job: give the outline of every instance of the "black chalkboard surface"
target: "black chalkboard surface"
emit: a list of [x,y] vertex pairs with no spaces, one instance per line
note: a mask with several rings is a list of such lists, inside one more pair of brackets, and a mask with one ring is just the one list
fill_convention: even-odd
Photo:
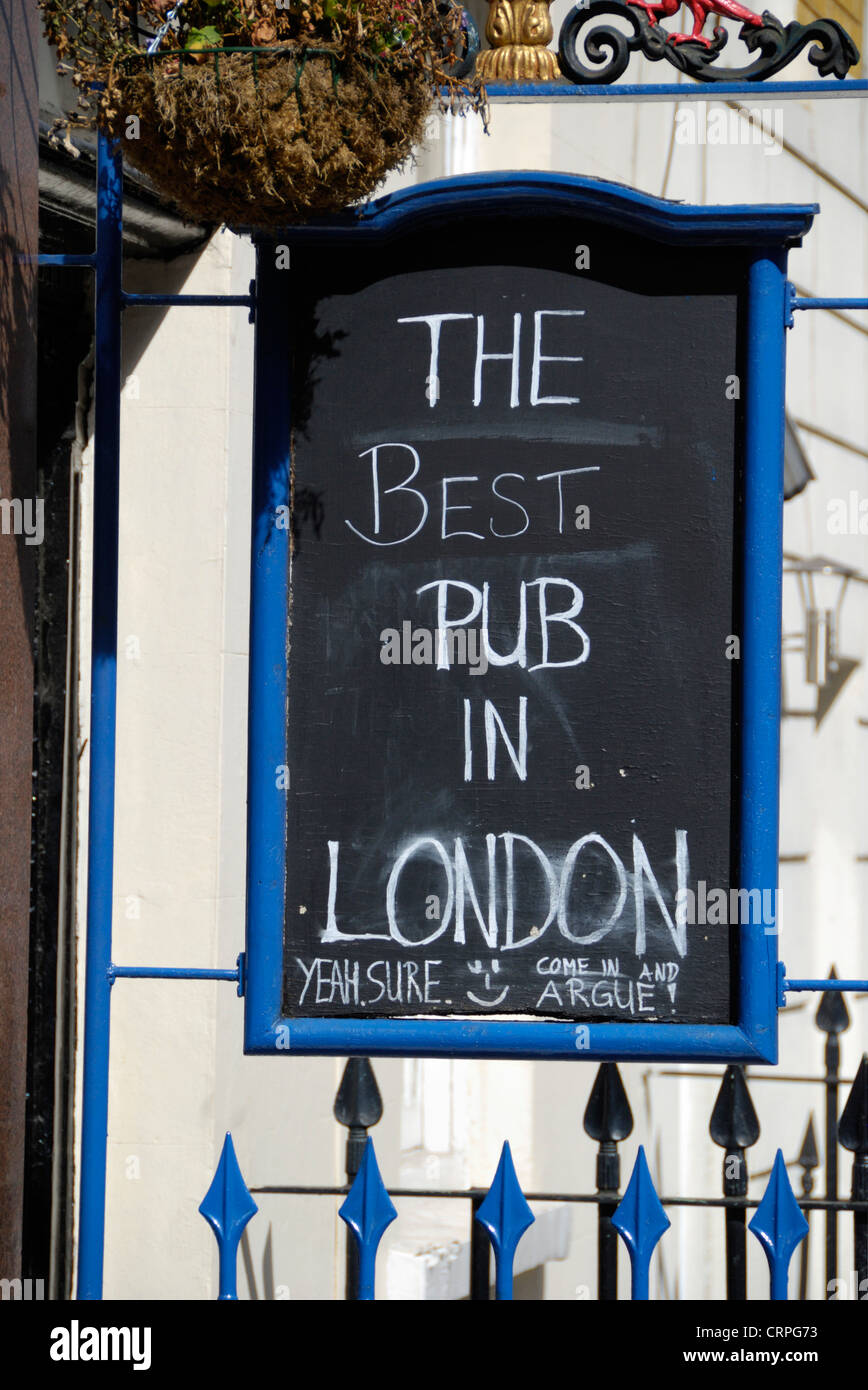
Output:
[[742,428],[739,394],[745,265],[739,250],[672,248],[567,217],[534,218],[462,223],[460,240],[415,234],[346,253],[303,245],[292,253],[292,545],[288,623],[288,839],[283,1006],[287,1016],[522,1015],[571,1020],[730,1022],[734,931],[698,917],[711,892],[733,881],[737,662],[733,661]]

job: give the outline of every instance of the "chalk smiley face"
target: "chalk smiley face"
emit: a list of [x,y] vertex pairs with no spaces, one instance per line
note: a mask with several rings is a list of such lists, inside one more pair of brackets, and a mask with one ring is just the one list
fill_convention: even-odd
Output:
[[[510,986],[506,984],[495,997],[482,999],[470,990],[466,991],[467,998],[480,1006],[487,1008],[493,1008],[503,1003],[508,994]],[[495,959],[491,959],[489,968],[485,970],[483,983],[486,991],[493,992],[497,985],[492,985],[491,976],[499,973],[501,964]],[[479,959],[468,963],[468,969],[475,975],[481,975],[484,969],[483,962]]]

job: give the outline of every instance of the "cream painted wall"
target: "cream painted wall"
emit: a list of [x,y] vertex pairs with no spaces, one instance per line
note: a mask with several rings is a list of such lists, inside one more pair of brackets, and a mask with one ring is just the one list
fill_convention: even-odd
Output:
[[[115,959],[123,963],[232,964],[243,943],[244,793],[252,331],[242,310],[131,310],[124,327],[128,380],[123,410]],[[343,1134],[330,1115],[342,1064],[330,1059],[243,1058],[240,1003],[231,985],[121,982],[114,987],[106,1283],[108,1297],[210,1298],[217,1292],[213,1240],[196,1209],[210,1181],[225,1130],[231,1129],[248,1183],[339,1183],[343,1168]],[[439,122],[408,181],[485,169],[552,168],[616,179],[657,194],[699,201],[817,201],[823,210],[790,272],[812,294],[865,294],[868,283],[868,106],[859,100],[783,104],[783,150],[679,143],[675,104],[496,105],[487,137],[472,120]],[[376,1062],[386,1113],[374,1137],[388,1184],[484,1184],[493,1172],[502,1138],[510,1137],[520,1178],[528,1189],[586,1190],[593,1184],[594,1154],[580,1127],[594,1068],[558,1063]],[[793,973],[868,972],[866,887],[868,744],[868,697],[868,587],[853,586],[844,608],[842,650],[863,662],[818,733],[807,719],[787,720],[783,730],[782,852],[810,856],[784,868],[785,958]],[[622,1147],[624,1180],[642,1141],[661,1189],[700,1195],[719,1191],[721,1156],[706,1135],[717,1079],[680,1081],[672,1068],[634,1064],[623,1068],[637,1127]],[[801,314],[789,337],[789,413],[817,428],[868,448],[868,315]],[[343,1241],[334,1200],[271,1196],[248,1230],[259,1297],[270,1244],[276,1297],[340,1297]],[[385,1296],[456,1296],[466,1255],[467,1214],[432,1200],[403,1204],[384,1245],[380,1290]],[[868,537],[829,535],[827,502],[855,488],[866,496],[866,458],[804,431],[800,436],[818,480],[786,508],[786,547],[799,554],[825,553],[868,573]],[[660,1297],[720,1297],[722,1289],[720,1216],[676,1213],[655,1276]],[[253,274],[249,243],[222,232],[197,259],[127,267],[129,288],[238,293]],[[542,1216],[535,1259],[548,1260],[546,1296],[568,1300],[596,1287],[594,1213],[579,1206],[565,1217]],[[821,1091],[758,1078],[752,1089],[764,1129],[751,1166],[768,1168],[777,1144],[793,1159],[811,1106],[820,1117]],[[820,1070],[821,1041],[796,997],[781,1022],[782,1066],[787,1073]],[[844,1041],[844,1073],[851,1075],[868,1037],[868,1005],[853,1001],[854,1026]],[[785,630],[798,630],[801,616],[791,579],[785,597]],[[681,386],[689,409],[690,362],[660,365]],[[757,1248],[751,1267],[754,1292],[764,1289],[764,1262]],[[645,81],[670,80],[659,65],[645,64]],[[806,703],[813,693],[801,681],[791,694]]]

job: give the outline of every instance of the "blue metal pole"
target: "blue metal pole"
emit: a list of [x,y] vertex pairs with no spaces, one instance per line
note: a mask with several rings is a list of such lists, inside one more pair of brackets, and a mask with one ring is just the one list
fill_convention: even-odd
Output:
[[88,882],[79,1245],[77,1298],[97,1301],[102,1293],[109,1071],[116,710],[119,457],[121,366],[122,223],[122,158],[106,135],[100,134],[98,151],[95,313],[96,360],[95,367],[94,498],[89,816],[88,821]]
[[[758,253],[749,268],[746,405],[747,427],[744,528],[744,571],[742,651],[742,798],[741,885],[747,889],[777,890],[783,525],[783,471],[785,403],[785,358],[786,252],[771,250]],[[777,923],[768,935],[763,925],[745,926],[742,943],[742,1014],[754,1020],[753,1039],[767,1060],[777,1061],[776,987]]]
[[280,507],[290,508],[291,496],[290,466],[291,406],[287,375],[292,346],[291,275],[277,268],[274,246],[266,241],[257,247],[254,426],[251,567],[249,691],[251,713],[248,750],[247,915],[245,1051],[261,1033],[269,1034],[279,1016],[275,1001],[279,998],[282,978],[283,894],[286,872],[286,790],[280,790],[276,771],[287,763],[286,696],[287,669],[286,626],[288,607],[289,530],[276,524]]
[[503,1259],[496,1261],[495,1286],[495,1301],[513,1301],[513,1290],[514,1276],[512,1260]]
[[368,1242],[359,1242],[359,1286],[358,1301],[375,1301],[375,1278],[378,1247]]

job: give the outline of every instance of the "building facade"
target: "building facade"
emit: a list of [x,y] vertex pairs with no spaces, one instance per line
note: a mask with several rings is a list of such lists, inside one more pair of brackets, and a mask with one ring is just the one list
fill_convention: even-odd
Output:
[[[245,796],[253,331],[242,308],[133,308],[124,320],[114,958],[122,964],[232,966],[244,942]],[[785,507],[783,778],[781,792],[781,954],[792,976],[868,975],[868,685],[868,313],[800,313],[788,338],[789,498]],[[248,1185],[338,1185],[343,1181],[345,1133],[331,1115],[342,1059],[244,1057],[241,1003],[229,983],[120,980],[113,991],[105,1294],[123,1299],[216,1297],[214,1240],[198,1211],[229,1129]],[[654,195],[697,203],[813,203],[822,209],[802,248],[790,254],[790,277],[803,295],[864,297],[868,283],[868,105],[863,99],[777,100],[759,89],[750,101],[578,101],[493,104],[489,134],[475,118],[432,118],[425,149],[388,187],[479,171],[549,168],[624,183]],[[595,1149],[580,1124],[595,1070],[582,1063],[391,1059],[375,1062],[385,1112],[373,1135],[387,1187],[487,1187],[506,1137],[527,1192],[593,1191]],[[53,1288],[62,1296],[72,1290],[80,1099],[87,820],[90,557],[92,518],[91,357],[84,341],[66,430],[74,496],[68,531],[74,585],[69,612],[71,723],[67,731],[64,839],[67,873],[59,914],[58,998],[65,1000],[66,1145],[55,1148],[52,1183],[68,1195],[50,1243]],[[641,1141],[660,1193],[719,1194],[721,1153],[708,1138],[708,1121],[723,1068],[632,1063],[621,1067],[636,1126],[621,1148],[625,1176]],[[262,1195],[250,1237],[240,1296],[329,1300],[342,1297],[344,1232],[334,1197]],[[130,185],[125,288],[158,293],[244,294],[255,272],[249,238],[185,226],[141,187]],[[432,1198],[400,1201],[379,1264],[379,1298],[466,1298],[469,1285],[468,1205]],[[822,1087],[780,1077],[820,1076],[823,1038],[813,1026],[814,998],[794,995],[780,1020],[781,1067],[749,1077],[763,1132],[749,1159],[758,1196],[778,1146],[794,1161],[810,1114],[822,1118]],[[519,1250],[517,1296],[571,1299],[596,1296],[596,1226],[593,1208],[547,1202]],[[722,1214],[679,1208],[652,1270],[652,1298],[721,1298],[724,1290]],[[87,150],[75,161],[43,149],[44,230],[69,235],[76,181],[86,183]],[[841,1074],[852,1078],[868,1037],[867,996],[853,998]],[[692,363],[660,362],[660,390],[690,398]],[[41,112],[46,124],[65,104],[45,50]],[[752,1297],[766,1296],[764,1259],[757,1244],[748,1270]],[[814,1239],[808,1296],[823,1297],[821,1241]],[[642,59],[630,81],[660,82],[660,68]],[[851,1259],[846,1222],[842,1227],[841,1268]],[[803,57],[787,76],[816,76]],[[568,7],[557,0],[551,10],[556,30]]]

